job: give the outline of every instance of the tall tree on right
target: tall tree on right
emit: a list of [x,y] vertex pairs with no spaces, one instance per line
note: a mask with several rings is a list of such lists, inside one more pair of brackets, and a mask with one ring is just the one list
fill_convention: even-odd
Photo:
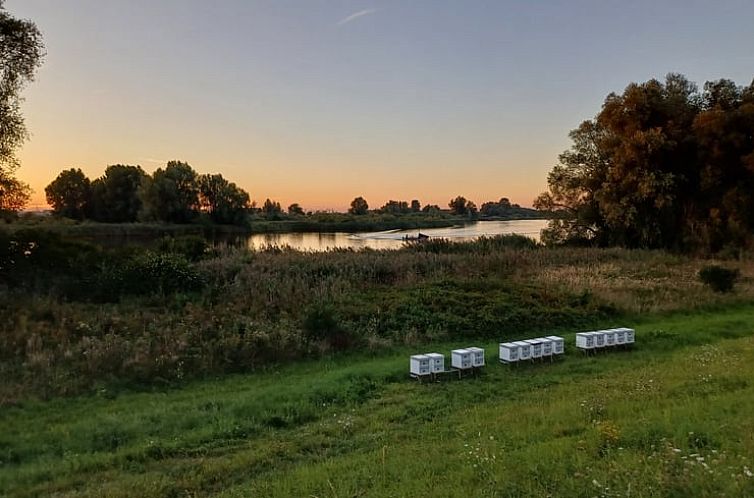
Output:
[[631,83],[621,95],[609,94],[596,118],[584,122],[569,134],[574,145],[559,157],[559,162],[548,175],[548,191],[536,198],[535,207],[557,215],[543,235],[544,241],[552,243],[577,240],[601,245],[715,251],[724,245],[750,243],[753,229],[751,187],[754,181],[754,87],[740,88],[725,80],[707,83],[703,94],[682,75],[669,74],[663,83],[653,79],[641,84]]

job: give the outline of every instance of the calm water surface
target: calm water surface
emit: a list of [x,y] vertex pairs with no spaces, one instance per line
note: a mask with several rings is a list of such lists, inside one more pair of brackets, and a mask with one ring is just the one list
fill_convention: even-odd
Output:
[[547,220],[514,220],[510,221],[482,221],[446,228],[433,228],[360,233],[299,233],[255,234],[248,237],[247,244],[252,250],[268,246],[279,247],[289,246],[294,249],[305,251],[324,251],[335,248],[346,248],[399,249],[404,245],[403,238],[407,236],[414,237],[420,232],[433,238],[442,238],[458,241],[468,241],[483,236],[492,236],[504,234],[518,234],[530,237],[538,241],[540,237],[540,231],[547,226]]

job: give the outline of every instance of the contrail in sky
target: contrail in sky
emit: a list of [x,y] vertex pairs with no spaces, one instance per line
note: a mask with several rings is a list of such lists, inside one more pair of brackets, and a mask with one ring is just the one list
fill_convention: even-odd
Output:
[[344,25],[358,18],[375,13],[378,9],[364,9],[366,10],[359,11],[348,16],[336,23],[340,26]]

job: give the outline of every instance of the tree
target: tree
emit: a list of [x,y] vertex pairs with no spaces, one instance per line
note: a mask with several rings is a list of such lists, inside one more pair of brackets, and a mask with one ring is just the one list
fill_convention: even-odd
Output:
[[415,199],[411,201],[410,207],[411,211],[417,213],[421,211],[421,204],[419,200]]
[[653,80],[640,84],[631,83],[621,95],[609,94],[595,119],[586,121],[569,134],[574,145],[559,157],[559,162],[548,175],[548,190],[535,201],[535,208],[558,213],[542,237],[549,242],[584,240],[601,245],[620,245],[632,247],[717,250],[726,244],[740,245],[751,241],[754,222],[754,103],[754,85],[741,89],[727,79],[706,83],[704,95],[682,75],[669,74],[663,83]]
[[349,213],[356,215],[364,215],[368,213],[369,206],[366,200],[362,197],[356,197],[351,203]]
[[0,169],[0,214],[7,213],[15,213],[23,208],[27,204],[31,194],[31,190],[27,184],[16,179],[11,172],[5,172]]
[[91,199],[91,182],[80,169],[71,168],[67,170],[62,171],[45,189],[47,203],[52,206],[54,214],[65,217],[80,220],[85,218]]
[[140,192],[140,196],[142,203],[142,218],[173,223],[188,223],[197,217],[199,209],[199,194],[198,175],[189,164],[178,161],[169,161],[164,170],[160,168],[155,171],[151,178],[145,179]]
[[437,205],[426,204],[422,209],[422,212],[429,214],[439,214],[441,211],[440,207]]
[[246,222],[246,211],[250,206],[250,199],[248,193],[225,179],[219,174],[212,175],[207,174],[199,176],[200,207],[208,213],[212,221],[219,224],[236,224],[240,225]]
[[483,203],[480,209],[480,213],[485,216],[506,216],[515,215],[520,208],[519,204],[512,204],[508,198],[504,197],[496,202],[492,201]]
[[98,221],[116,223],[135,222],[140,211],[142,203],[138,193],[141,186],[147,176],[140,166],[118,165],[112,165],[107,167],[103,176],[92,182],[91,187],[91,217]]
[[303,216],[305,213],[302,207],[297,203],[292,203],[294,204],[289,205],[287,209],[289,215],[294,216]]
[[282,212],[282,208],[279,202],[273,201],[268,198],[264,203],[262,207],[262,212],[266,218],[271,219],[278,219]]
[[41,33],[32,21],[16,19],[5,11],[3,0],[0,0],[0,211],[17,211],[27,203],[30,196],[29,186],[14,177],[18,164],[15,154],[16,150],[28,136],[21,110],[21,92],[25,84],[33,80],[36,69],[40,66],[44,53]]
[[381,212],[389,214],[404,214],[410,212],[409,205],[407,201],[402,201],[390,200],[380,208]]

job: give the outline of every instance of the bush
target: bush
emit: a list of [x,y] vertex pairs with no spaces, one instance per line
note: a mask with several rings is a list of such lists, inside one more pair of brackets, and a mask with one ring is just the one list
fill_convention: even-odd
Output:
[[197,261],[203,258],[208,252],[210,247],[205,238],[197,235],[187,235],[189,236],[173,237],[168,236],[161,239],[158,250],[163,253],[168,253],[182,255],[189,261]]
[[710,287],[713,291],[723,293],[732,291],[735,282],[739,275],[739,269],[730,269],[716,265],[709,265],[701,269],[698,274],[699,278],[702,282]]
[[321,341],[326,341],[329,346],[336,350],[341,350],[346,349],[351,346],[352,338],[350,334],[342,328],[337,319],[333,307],[329,305],[318,304],[310,307],[305,316],[303,322],[303,328],[305,336],[310,342]]

